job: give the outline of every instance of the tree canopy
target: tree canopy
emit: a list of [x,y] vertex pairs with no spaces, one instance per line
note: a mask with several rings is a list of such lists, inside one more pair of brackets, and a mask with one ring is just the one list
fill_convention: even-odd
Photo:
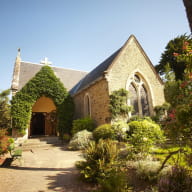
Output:
[[160,75],[165,75],[167,71],[168,67],[170,70],[170,72],[174,72],[176,80],[182,80],[183,78],[184,71],[186,67],[186,62],[180,60],[180,61],[176,59],[175,54],[185,54],[186,52],[186,50],[182,48],[185,46],[185,42],[188,42],[192,47],[192,36],[190,35],[188,36],[185,34],[174,38],[174,39],[169,41],[166,47],[164,52],[162,53],[161,58],[159,64],[155,67],[158,73],[159,71]]
[[10,90],[8,89],[9,90],[5,90],[0,93],[0,129],[10,129],[11,122],[10,111],[9,98]]

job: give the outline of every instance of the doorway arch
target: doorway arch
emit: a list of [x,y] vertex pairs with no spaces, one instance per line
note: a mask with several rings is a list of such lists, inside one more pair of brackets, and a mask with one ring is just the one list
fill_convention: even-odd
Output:
[[31,121],[30,125],[29,136],[43,135],[47,135],[51,136],[52,135],[56,135],[56,113],[56,107],[54,103],[50,98],[43,96],[39,98],[32,107],[32,114]]

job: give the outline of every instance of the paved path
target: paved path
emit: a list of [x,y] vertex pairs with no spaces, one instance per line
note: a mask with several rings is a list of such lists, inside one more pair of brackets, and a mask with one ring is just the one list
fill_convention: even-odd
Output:
[[51,192],[55,191],[62,192],[86,192],[91,191],[89,187],[78,180],[78,172],[74,167],[75,162],[82,159],[80,152],[74,151],[69,151],[62,147],[49,147],[42,149],[38,148],[23,152],[23,158],[21,162],[17,161],[13,162],[11,167],[7,168],[0,168],[0,192]]

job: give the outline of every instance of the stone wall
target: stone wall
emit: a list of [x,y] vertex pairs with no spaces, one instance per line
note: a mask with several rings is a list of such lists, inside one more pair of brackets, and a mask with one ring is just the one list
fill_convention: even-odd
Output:
[[75,110],[75,119],[85,117],[85,108],[84,99],[86,95],[88,95],[90,99],[91,114],[91,118],[95,119],[96,125],[100,125],[109,122],[110,116],[110,114],[108,110],[109,106],[109,99],[108,84],[106,80],[104,79],[102,79],[79,93],[78,94],[74,96]]
[[110,93],[115,90],[122,88],[128,89],[128,85],[131,77],[136,73],[140,75],[145,81],[147,86],[147,90],[150,94],[149,100],[150,100],[151,105],[151,109],[152,111],[154,106],[163,104],[165,102],[163,88],[164,88],[163,84],[159,78],[146,55],[135,38],[130,38],[130,39],[124,47],[108,71],[107,78]]

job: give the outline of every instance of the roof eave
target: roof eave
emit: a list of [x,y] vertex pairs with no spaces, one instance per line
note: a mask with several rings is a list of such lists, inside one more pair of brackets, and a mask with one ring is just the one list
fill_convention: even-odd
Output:
[[71,94],[71,96],[75,96],[79,94],[80,93],[94,84],[104,79],[105,79],[105,75],[103,74],[102,76],[98,77],[98,78],[91,82],[87,85],[76,92],[77,93]]

